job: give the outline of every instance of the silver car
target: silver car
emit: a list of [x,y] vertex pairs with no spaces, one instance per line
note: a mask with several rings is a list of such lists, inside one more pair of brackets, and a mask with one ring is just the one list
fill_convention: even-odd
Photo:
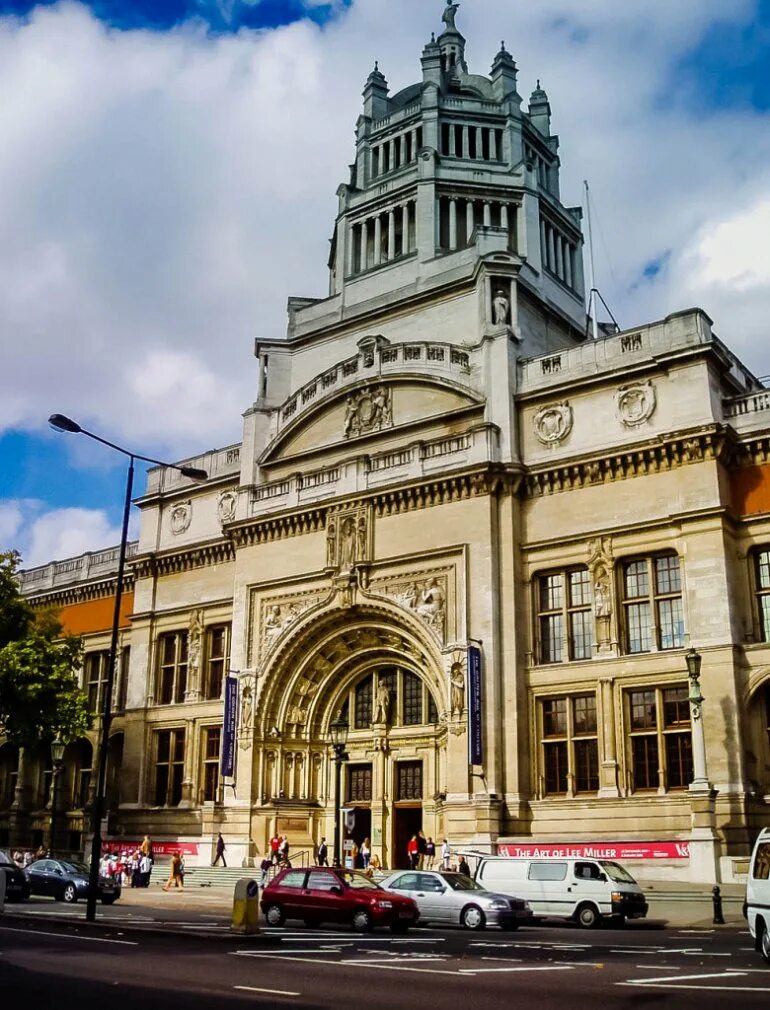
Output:
[[531,922],[533,915],[528,903],[521,899],[484,890],[466,875],[454,872],[422,871],[401,870],[393,873],[380,883],[384,888],[412,898],[418,905],[421,923],[427,921],[445,924],[458,924],[470,930],[480,930],[488,926],[499,926],[505,929],[517,929],[519,925]]

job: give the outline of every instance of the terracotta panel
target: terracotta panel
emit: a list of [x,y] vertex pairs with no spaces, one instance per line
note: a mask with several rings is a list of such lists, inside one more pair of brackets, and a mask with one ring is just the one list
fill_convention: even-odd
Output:
[[[64,606],[59,611],[59,617],[65,630],[70,633],[79,635],[111,630],[115,598],[111,596]],[[130,626],[129,616],[133,610],[133,591],[123,593],[121,601],[120,626],[124,628]]]

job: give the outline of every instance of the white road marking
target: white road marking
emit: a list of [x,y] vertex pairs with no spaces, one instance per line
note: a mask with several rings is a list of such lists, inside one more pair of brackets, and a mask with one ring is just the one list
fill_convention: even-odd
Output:
[[555,965],[551,966],[529,966],[505,968],[490,968],[460,969],[457,974],[466,975],[473,975],[485,973],[507,973],[518,972],[541,971],[554,971],[573,970],[572,966],[566,965]]
[[138,946],[139,942],[93,937],[83,935],[67,934],[41,931],[37,930],[18,929],[14,927],[0,926],[0,929],[8,932],[31,934],[37,936],[45,936],[54,937],[60,939],[68,939],[113,944]]
[[367,965],[388,964],[393,964],[403,961],[412,962],[418,959],[421,963],[429,961],[439,961],[443,962],[447,960],[447,956],[421,956],[417,958],[407,955],[401,956],[397,955],[393,955],[387,959],[377,958],[363,958],[342,960],[338,963],[345,964]]
[[236,985],[232,987],[237,990],[254,992],[294,997],[302,995],[298,992],[279,990],[255,987]]
[[344,962],[320,960],[316,958],[310,958],[289,956],[283,957],[277,954],[255,953],[250,956],[265,959],[277,959],[283,961],[294,961],[319,965],[332,965],[337,966],[341,963],[351,967],[371,968],[373,970],[385,970],[426,973],[456,976],[456,971],[444,971],[437,969],[410,967],[398,965],[368,964],[357,961],[348,961]]
[[636,985],[634,984],[645,985],[669,981],[678,983],[682,981],[703,980],[707,979],[720,978],[726,979],[744,977],[746,973],[742,971],[728,971],[726,972],[712,973],[682,976],[676,976],[672,978],[665,976],[649,979],[632,979],[628,980],[623,984]]
[[[734,986],[679,984],[672,980],[670,983],[649,983],[649,987],[676,989],[682,989],[702,991],[723,992],[740,992],[751,993],[770,992],[770,988],[766,988],[746,986]],[[641,983],[615,983],[619,985],[638,987],[646,987]]]

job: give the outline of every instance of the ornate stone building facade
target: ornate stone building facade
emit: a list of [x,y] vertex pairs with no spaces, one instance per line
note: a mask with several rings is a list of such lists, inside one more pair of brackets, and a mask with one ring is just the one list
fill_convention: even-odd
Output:
[[[636,844],[641,856],[665,853],[640,872],[694,879],[733,878],[770,808],[770,394],[718,339],[706,314],[696,309],[594,341],[587,338],[580,210],[561,204],[559,141],[551,132],[549,99],[539,86],[524,105],[512,56],[502,47],[488,77],[470,74],[454,4],[446,5],[443,33],[424,47],[420,82],[392,95],[378,67],[366,82],[354,164],[338,195],[327,298],[290,298],[286,339],[257,341],[257,397],[244,415],[243,443],[190,461],[210,474],[197,486],[172,471],[153,470],[141,500],[141,531],[133,560],[113,735],[110,830],[115,837],[184,840],[208,860],[212,836],[222,830],[232,857],[256,858],[276,830],[289,835],[295,852],[332,836],[335,816],[330,724],[343,712],[350,726],[340,799],[351,835],[369,838],[387,866],[403,863],[407,838],[418,829],[471,850],[528,843]],[[23,587],[38,605],[62,605],[66,621],[87,636],[85,683],[98,694],[107,636],[111,565],[82,558],[25,573]],[[0,830],[18,837],[45,832],[45,757],[17,755],[0,749]],[[692,735],[685,654],[694,645],[701,655],[709,788],[692,789]],[[467,661],[471,645],[482,652],[481,765],[470,765]],[[229,672],[239,681],[235,775],[220,777],[224,681]],[[80,832],[91,743],[66,758],[69,831]]]

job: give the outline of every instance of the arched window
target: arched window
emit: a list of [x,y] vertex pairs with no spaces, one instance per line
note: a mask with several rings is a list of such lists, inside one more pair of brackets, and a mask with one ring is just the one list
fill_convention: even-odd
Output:
[[370,728],[374,720],[387,722],[392,725],[401,726],[435,725],[438,721],[438,707],[429,689],[422,679],[412,671],[397,667],[385,667],[368,673],[357,682],[344,704],[345,711],[353,710],[354,716],[351,728],[359,730]]

